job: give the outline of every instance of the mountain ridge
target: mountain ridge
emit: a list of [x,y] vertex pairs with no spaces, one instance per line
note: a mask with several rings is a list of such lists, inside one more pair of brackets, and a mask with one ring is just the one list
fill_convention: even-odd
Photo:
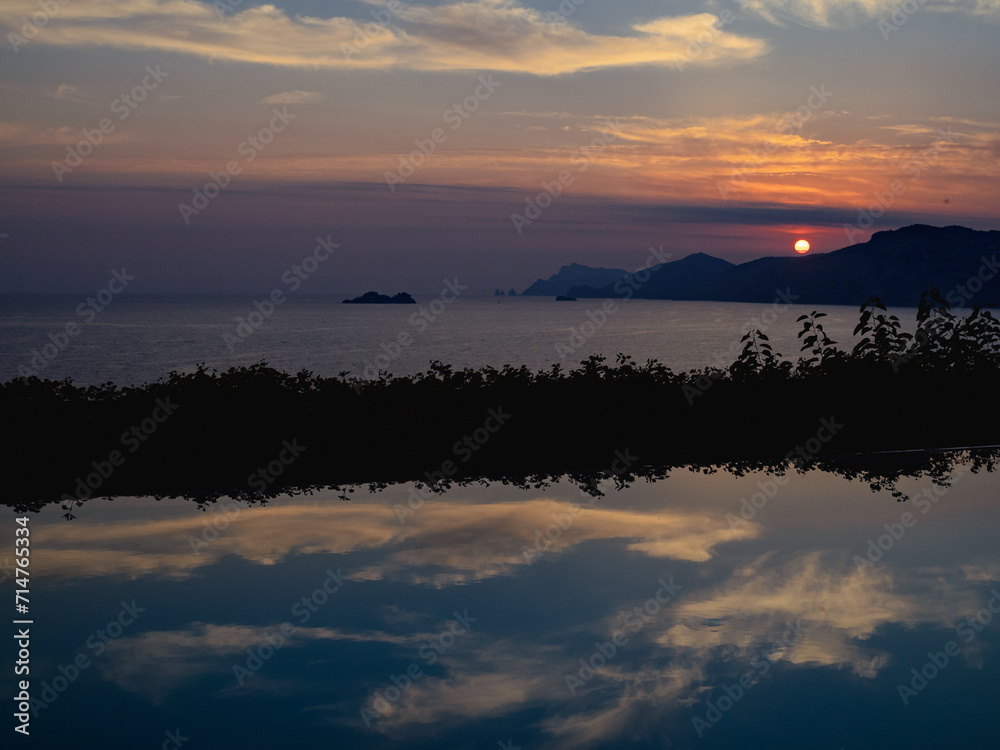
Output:
[[576,263],[563,266],[557,274],[528,286],[523,295],[562,295],[580,298],[625,298],[746,302],[773,302],[777,290],[790,290],[800,304],[832,304],[857,305],[875,295],[888,305],[915,306],[922,291],[933,285],[943,294],[952,293],[951,304],[973,301],[1000,301],[1000,281],[996,281],[1000,264],[994,256],[1000,252],[1000,230],[976,230],[954,225],[944,227],[916,224],[905,227],[877,232],[866,242],[847,246],[834,251],[797,257],[769,256],[737,264],[700,252],[655,266],[648,270],[630,274],[620,269],[592,268]]

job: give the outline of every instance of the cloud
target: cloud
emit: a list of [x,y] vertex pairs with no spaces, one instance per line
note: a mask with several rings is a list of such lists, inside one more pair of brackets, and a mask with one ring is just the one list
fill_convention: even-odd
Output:
[[[688,649],[704,655],[728,644],[749,655],[760,651],[761,646],[774,641],[787,624],[798,621],[805,635],[781,650],[779,657],[789,663],[847,667],[860,677],[873,678],[889,661],[888,654],[865,644],[881,627],[894,624],[931,623],[943,628],[953,627],[956,612],[974,610],[974,592],[945,583],[938,573],[919,572],[900,575],[887,569],[845,569],[844,560],[814,550],[780,562],[765,554],[736,572],[724,585],[677,605],[677,621],[658,635],[657,642],[666,647]],[[901,593],[916,580],[935,590],[934,596]]]
[[310,628],[286,624],[278,623],[268,626],[256,626],[194,622],[182,629],[167,631],[149,631],[140,635],[121,637],[108,645],[107,660],[103,670],[105,677],[123,689],[144,697],[154,704],[159,704],[171,693],[181,688],[195,677],[208,674],[233,675],[234,664],[244,665],[247,658],[246,649],[277,642],[279,634],[289,633],[280,648],[302,647],[313,641],[344,641],[358,643],[385,643],[413,647],[433,637],[434,633],[416,633],[409,636],[398,636],[378,631],[347,631],[330,628]]
[[[283,505],[260,512],[249,509],[200,517],[87,526],[63,525],[48,527],[41,535],[48,551],[38,570],[39,575],[62,577],[123,576],[153,575],[181,579],[229,554],[267,566],[292,554],[344,554],[366,549],[383,549],[381,560],[350,575],[353,580],[406,579],[414,583],[440,587],[507,574],[528,563],[522,548],[534,549],[537,539],[560,518],[570,518],[573,524],[551,544],[548,554],[555,557],[588,540],[619,538],[631,541],[632,549],[650,556],[702,562],[712,557],[714,547],[726,542],[756,537],[760,530],[751,523],[733,531],[720,515],[665,510],[652,514],[600,507],[573,511],[570,503],[542,498],[515,503],[476,504],[428,503],[401,526],[395,513],[378,504]],[[222,530],[218,532],[209,525],[214,521]],[[542,535],[540,547],[548,542]]]
[[[885,626],[928,624],[951,629],[958,613],[976,609],[975,592],[947,582],[938,571],[857,570],[843,554],[811,551],[784,556],[769,552],[736,569],[729,578],[713,586],[687,593],[645,624],[643,635],[624,645],[620,654],[596,670],[597,674],[574,698],[566,693],[565,675],[576,673],[582,654],[563,645],[539,646],[539,641],[499,640],[472,633],[463,648],[440,659],[448,674],[415,682],[373,727],[386,735],[409,736],[421,726],[439,727],[478,717],[509,715],[531,706],[545,706],[546,717],[538,726],[553,738],[554,747],[580,748],[603,742],[620,744],[642,725],[642,717],[695,704],[720,681],[720,668],[731,682],[743,674],[758,675],[751,663],[758,657],[789,665],[839,668],[871,680],[890,665],[890,654],[867,641]],[[625,632],[620,615],[610,614],[601,621],[585,625],[604,642],[616,631]],[[614,611],[628,605],[619,601]]]
[[266,104],[301,104],[318,102],[324,100],[328,97],[325,93],[304,91],[290,91],[271,95],[261,99],[259,103]]
[[[643,712],[660,713],[665,705],[692,705],[723,680],[733,682],[744,673],[756,677],[758,670],[751,666],[755,658],[801,666],[844,668],[861,678],[873,679],[890,664],[890,654],[866,642],[883,626],[929,623],[945,629],[953,627],[958,613],[975,609],[977,599],[973,591],[947,583],[938,571],[859,570],[837,553],[809,551],[782,558],[770,552],[735,570],[728,580],[712,588],[688,594],[646,626],[656,651],[631,658],[624,655],[597,670],[600,675],[583,689],[593,708],[566,713],[557,706],[541,726],[571,748],[601,742],[621,741]],[[608,618],[604,639],[621,627],[620,621]],[[794,623],[801,634],[789,638]]]
[[[611,67],[672,64],[686,58],[690,45],[709,30],[710,41],[688,62],[699,65],[731,64],[751,61],[767,53],[768,45],[762,40],[738,36],[721,29],[717,17],[707,13],[656,19],[633,27],[630,36],[592,34],[517,3],[481,0],[430,6],[402,4],[384,23],[340,17],[319,18],[289,14],[273,5],[263,5],[221,17],[211,4],[184,0],[73,0],[51,18],[30,43],[74,47],[105,46],[123,49],[149,49],[208,58],[289,67],[349,69],[409,69],[430,71],[487,70],[545,76]],[[15,0],[0,7],[0,23],[17,34],[25,18],[38,10],[35,0]]]
[[1000,581],[1000,564],[974,564],[962,566],[962,570],[968,580],[994,583]]
[[462,648],[441,657],[439,664],[448,671],[445,677],[427,676],[406,690],[398,701],[388,706],[369,698],[367,707],[380,709],[383,717],[373,724],[373,729],[385,734],[411,737],[416,724],[438,727],[483,717],[504,715],[531,704],[551,702],[553,689],[553,666],[562,656],[559,648],[504,639],[498,640],[474,633],[464,634]]
[[[84,137],[79,130],[74,131],[67,127],[41,127],[32,123],[21,121],[0,121],[0,147],[37,145],[52,146],[74,145],[80,142]],[[103,143],[115,143],[129,140],[129,135],[113,133],[105,135]],[[47,166],[47,162],[41,162]]]
[[[417,681],[389,706],[367,703],[384,714],[372,728],[386,735],[410,738],[425,729],[458,725],[485,716],[500,717],[537,706],[547,709],[539,725],[561,747],[580,747],[630,736],[644,715],[695,703],[720,682],[719,669],[730,679],[749,672],[752,658],[766,652],[770,661],[805,667],[834,667],[871,680],[888,667],[890,655],[871,639],[887,626],[929,624],[950,630],[959,614],[979,607],[977,592],[939,570],[878,568],[858,570],[842,550],[763,554],[733,569],[722,580],[690,589],[645,624],[642,636],[607,663],[575,698],[566,693],[565,675],[576,671],[580,657],[576,639],[503,637],[477,628],[462,636],[462,647],[447,651],[438,662],[444,672]],[[390,531],[385,557],[397,563],[450,566],[459,571],[475,566],[472,555],[489,562],[498,550],[521,544],[525,524],[549,523],[567,504],[533,499],[524,515],[515,512],[519,503],[461,504],[429,501],[400,527],[388,504],[329,508],[309,505],[270,508],[255,519],[252,530],[235,521],[214,544],[220,546],[232,535],[239,540],[217,555],[239,550],[245,558],[254,545],[265,545],[260,554],[272,559],[290,537],[290,515],[298,517],[296,554],[349,549],[360,532],[370,546]],[[211,624],[196,621],[178,630],[126,635],[109,646],[104,675],[120,687],[158,703],[205,675],[232,683],[232,665],[246,661],[246,648],[263,643],[280,625]],[[670,511],[659,506],[654,513],[598,508],[586,510],[560,538],[565,550],[583,540],[600,538],[693,539],[670,554],[697,561],[710,547],[701,513]],[[294,651],[322,641],[345,653],[351,644],[388,644],[405,650],[418,648],[443,628],[424,616],[387,607],[379,618],[391,624],[386,630],[340,627],[298,627],[284,648]],[[130,547],[139,539],[160,549],[176,545],[157,523],[128,523],[84,529],[98,537],[95,549]],[[604,642],[623,627],[621,608],[631,601],[614,601],[596,620],[579,625]],[[335,722],[357,721],[357,713],[334,704],[308,707]],[[996,576],[989,562],[961,569],[970,580]],[[262,674],[248,688],[257,691],[281,690],[281,684]],[[798,620],[802,634],[776,651],[773,644]],[[56,536],[43,537],[48,556],[54,540],[64,538],[69,525],[60,525]],[[405,559],[396,554],[420,547],[424,556]],[[480,576],[496,575],[497,569],[480,565]]]
[[92,103],[92,99],[85,88],[72,85],[64,84],[60,84],[55,91],[50,94],[54,98],[77,103]]
[[908,13],[901,10],[899,0],[742,0],[739,4],[745,10],[753,13],[778,26],[784,26],[787,20],[806,26],[817,28],[830,28],[853,27],[861,23],[884,19],[891,22],[891,17],[896,11],[906,17],[918,11],[929,11],[963,13],[988,20],[1000,20],[1000,0],[944,0],[916,3],[912,6],[917,9]]

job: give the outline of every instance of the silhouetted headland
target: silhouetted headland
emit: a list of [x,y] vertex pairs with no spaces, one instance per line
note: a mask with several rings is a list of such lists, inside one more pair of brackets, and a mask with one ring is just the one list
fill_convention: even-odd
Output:
[[[522,295],[562,295],[580,298],[628,298],[768,303],[775,299],[775,289],[790,290],[798,304],[852,305],[874,296],[891,306],[909,305],[929,286],[949,290],[951,304],[977,302],[1000,298],[1000,259],[1000,231],[980,231],[958,226],[939,227],[916,225],[875,233],[870,240],[826,253],[812,253],[799,257],[766,257],[737,265],[705,253],[697,253],[672,261],[668,253],[653,250],[649,268],[631,274],[622,269],[592,268],[575,263],[562,267],[557,274],[531,284]],[[975,277],[974,290],[966,284]]]

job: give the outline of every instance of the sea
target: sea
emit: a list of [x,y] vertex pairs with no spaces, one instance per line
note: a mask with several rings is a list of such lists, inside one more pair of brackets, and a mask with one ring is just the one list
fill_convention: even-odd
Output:
[[[236,496],[205,504],[182,498],[100,497],[20,513],[12,496],[0,516],[0,572],[11,609],[2,659],[9,699],[5,731],[26,747],[108,750],[270,750],[287,747],[381,750],[601,750],[997,748],[1000,683],[1000,478],[959,462],[946,483],[921,474],[898,479],[905,502],[857,477],[802,467],[781,473],[678,470],[654,481],[603,481],[581,488],[569,476],[530,486],[473,483],[434,494],[412,483],[288,494],[252,506]],[[23,369],[81,384],[139,384],[203,364],[219,370],[264,361],[285,371],[362,377],[419,372],[435,359],[457,367],[574,365],[593,354],[657,360],[677,371],[731,363],[747,329],[763,329],[777,352],[795,358],[803,306],[672,302],[460,297],[449,303],[419,298],[416,306],[353,306],[331,297],[294,297],[271,309],[254,297],[129,297],[123,294],[98,312],[78,297],[8,297],[0,300],[0,370],[7,381]],[[856,307],[825,307],[828,334],[844,347],[853,345]],[[915,310],[897,310],[905,326],[913,330]],[[930,399],[921,409],[946,408]]]
[[[614,361],[619,352],[642,364],[653,358],[676,372],[711,366],[726,367],[739,355],[741,337],[753,328],[764,332],[777,353],[794,360],[799,356],[798,317],[818,308],[828,316],[822,320],[828,334],[843,347],[853,347],[858,307],[792,305],[778,296],[772,304],[641,300],[556,302],[550,297],[417,297],[418,305],[344,305],[340,297],[293,295],[277,306],[265,296],[129,296],[127,292],[111,298],[105,307],[81,295],[0,297],[0,383],[25,374],[88,385],[110,382],[123,386],[155,381],[173,371],[188,372],[200,364],[219,371],[262,362],[292,374],[304,369],[325,377],[343,373],[372,380],[383,370],[393,375],[414,375],[435,360],[460,368],[526,366],[535,371],[558,364],[568,370],[595,353]],[[915,309],[892,310],[910,332],[915,329]]]

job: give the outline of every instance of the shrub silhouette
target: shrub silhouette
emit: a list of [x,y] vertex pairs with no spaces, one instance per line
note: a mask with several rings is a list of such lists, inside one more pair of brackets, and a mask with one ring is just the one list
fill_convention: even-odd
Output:
[[[203,502],[227,493],[257,500],[301,488],[420,481],[439,487],[480,478],[531,483],[567,473],[589,486],[596,471],[609,466],[621,450],[637,457],[629,472],[656,472],[683,465],[696,467],[768,465],[778,472],[788,466],[796,446],[815,436],[823,418],[845,425],[810,461],[827,467],[839,460],[847,472],[875,483],[896,476],[890,463],[867,475],[857,456],[878,451],[996,445],[1000,412],[991,389],[1000,374],[1000,321],[978,305],[965,316],[955,315],[936,289],[921,295],[915,336],[906,333],[877,297],[864,302],[856,332],[862,338],[850,352],[838,349],[823,329],[822,311],[800,316],[800,356],[796,362],[781,358],[761,331],[748,331],[735,363],[677,374],[656,359],[640,364],[620,353],[613,365],[593,354],[568,372],[557,364],[537,372],[514,366],[457,369],[438,360],[412,378],[382,372],[372,381],[350,376],[323,377],[304,370],[291,376],[260,363],[216,373],[202,365],[139,387],[75,386],[70,382],[21,377],[0,385],[0,401],[8,426],[3,437],[7,465],[5,502],[25,510],[61,499],[70,505],[94,495],[185,495]],[[177,410],[132,450],[124,448],[123,435],[148,421],[159,399],[175,404]],[[288,440],[305,448],[292,462],[276,464]],[[511,415],[496,432],[483,428],[492,411]],[[105,477],[98,472],[115,450],[124,460]],[[992,453],[974,454],[990,469]]]

